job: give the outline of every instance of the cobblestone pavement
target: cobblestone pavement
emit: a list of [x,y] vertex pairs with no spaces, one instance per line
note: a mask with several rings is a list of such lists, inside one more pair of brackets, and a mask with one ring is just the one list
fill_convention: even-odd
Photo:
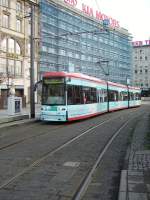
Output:
[[128,165],[127,169],[122,171],[120,187],[119,200],[150,200],[150,149],[146,148],[145,143],[146,142],[148,133],[150,136],[150,112],[146,112],[145,114],[138,123],[134,131],[131,145],[128,158]]
[[[21,112],[14,115],[11,115],[9,114],[7,109],[0,110],[0,127],[2,123],[2,127],[4,123],[7,123],[17,121],[19,122],[20,120],[29,119],[30,117],[30,106],[28,103],[25,109],[24,107]],[[39,119],[40,115],[40,113],[41,105],[39,104],[35,104],[35,118],[38,119]]]

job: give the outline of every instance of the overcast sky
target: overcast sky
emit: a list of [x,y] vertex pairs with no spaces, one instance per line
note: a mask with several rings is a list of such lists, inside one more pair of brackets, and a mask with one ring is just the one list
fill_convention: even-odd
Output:
[[[98,7],[98,11],[99,10],[103,13],[110,16],[115,19],[119,21],[120,26],[127,29],[132,35],[134,41],[137,41],[150,39],[150,0],[85,0],[80,0],[84,2],[85,2],[93,7]],[[97,1],[97,5],[96,2],[96,1]]]

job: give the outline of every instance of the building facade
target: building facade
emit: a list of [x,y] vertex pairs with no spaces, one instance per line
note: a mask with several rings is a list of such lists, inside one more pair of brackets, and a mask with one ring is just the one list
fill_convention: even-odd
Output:
[[[127,78],[132,80],[132,47],[130,34],[125,29],[118,27],[118,22],[110,18],[111,23],[109,26],[104,23],[107,16],[96,11],[82,3],[84,1],[78,0],[59,0],[55,1],[51,0],[41,0],[40,4],[40,70],[41,74],[46,71],[60,71],[79,72],[103,79],[108,79],[115,82],[126,84]],[[82,8],[78,10],[77,5],[81,4]]]
[[133,42],[133,51],[133,82],[134,86],[136,86],[141,87],[142,91],[142,95],[145,96],[150,96],[150,40],[146,40],[144,41],[139,41]]
[[[4,100],[3,104],[7,104],[6,100],[9,92],[9,88],[13,85],[15,89],[16,96],[20,96],[24,98],[23,100],[27,102],[29,101],[30,93],[30,32],[31,28],[30,19],[30,11],[31,7],[30,2],[32,1],[14,0],[0,0],[0,93],[1,101]],[[36,47],[35,56],[35,81],[37,78],[37,68],[38,52]],[[38,11],[35,7],[35,21],[38,25]],[[35,27],[35,37],[39,36],[38,35],[38,26]],[[37,3],[35,0],[33,3]]]

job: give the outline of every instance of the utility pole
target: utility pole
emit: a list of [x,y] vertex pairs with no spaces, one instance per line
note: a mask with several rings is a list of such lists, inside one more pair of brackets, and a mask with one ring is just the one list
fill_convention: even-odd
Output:
[[34,86],[34,54],[35,50],[34,39],[34,8],[35,8],[33,4],[31,4],[31,28],[30,43],[30,66],[31,64],[30,71],[30,113],[31,117],[30,115],[31,118],[35,118],[35,101]]
[[[107,89],[106,87],[107,93],[107,110],[109,113],[109,82],[108,84],[109,78],[109,68],[108,63],[109,65],[109,60],[100,60],[96,63],[98,64],[99,64],[99,65],[102,70],[104,74],[107,78],[106,79]],[[107,71],[103,68],[102,63],[106,63],[107,65]]]

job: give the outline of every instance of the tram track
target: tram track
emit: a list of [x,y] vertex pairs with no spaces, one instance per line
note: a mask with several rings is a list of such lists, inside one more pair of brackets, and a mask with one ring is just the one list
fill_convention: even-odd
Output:
[[[43,135],[49,134],[49,132],[47,131],[45,132],[44,132],[31,136],[22,138],[22,139],[16,141],[4,146],[0,146],[0,152],[3,150],[5,150],[18,144],[22,143],[31,139],[33,139],[39,137]],[[64,125],[62,126],[61,124],[58,128],[54,128],[50,130],[53,131],[55,131],[64,127]]]
[[105,155],[105,154],[108,150],[113,142],[120,133],[122,130],[132,119],[128,119],[112,136],[106,143],[104,146],[103,150],[100,153],[94,164],[90,170],[89,171],[87,175],[82,182],[80,186],[75,194],[73,198],[73,200],[81,200],[86,191],[88,187],[91,182],[93,174],[94,174],[96,169],[99,164],[100,166],[100,163]]
[[[19,144],[20,144],[29,140],[42,136],[49,134],[50,134],[49,130],[48,130],[45,132],[42,131],[41,133],[27,137],[24,137],[20,139],[10,143],[3,146],[0,145],[0,152],[7,149]],[[51,128],[51,132],[56,131],[59,129],[60,129],[64,128],[67,124],[63,125],[59,125],[58,127],[52,129],[52,126]],[[123,114],[118,114],[120,115],[114,118],[118,118]],[[132,111],[127,114],[129,114],[137,111],[135,110],[136,111]],[[4,138],[4,136],[2,137],[0,137],[0,139]],[[40,124],[42,124],[41,122]]]
[[[121,115],[118,116],[110,119],[108,119],[106,120],[101,122],[93,127],[89,128],[85,131],[80,134],[81,135],[76,136],[68,141],[67,141],[63,144],[52,150],[47,152],[38,159],[32,163],[30,165],[19,172],[14,176],[11,178],[10,178],[0,185],[0,189],[3,189],[4,188],[15,181],[20,177],[25,174],[31,170],[32,170],[32,168],[38,165],[39,166],[41,162],[47,159],[48,157],[53,155],[58,152],[72,143],[76,141],[80,138],[88,133],[92,132],[92,131],[100,126],[101,126],[111,121],[112,120],[119,118],[120,118]],[[122,128],[126,125],[127,122],[126,121],[125,125],[121,126],[122,127],[119,132],[120,132]],[[134,113],[132,112],[134,111],[130,112],[130,113]],[[130,120],[129,118],[128,122]],[[116,134],[115,138],[117,136]],[[114,140],[113,138],[112,142]],[[107,146],[106,144],[105,146]],[[96,164],[95,165],[96,167]]]

